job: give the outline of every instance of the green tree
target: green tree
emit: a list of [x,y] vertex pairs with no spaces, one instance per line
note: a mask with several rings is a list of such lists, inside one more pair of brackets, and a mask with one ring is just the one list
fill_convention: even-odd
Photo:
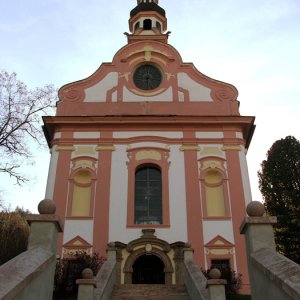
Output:
[[261,171],[258,172],[259,182],[259,187],[264,199],[267,213],[271,215],[277,216],[278,222],[275,227],[275,239],[278,251],[299,264],[300,262],[300,173],[300,143],[294,136],[287,136],[286,138],[276,141],[269,150],[267,154],[267,159],[261,163]]

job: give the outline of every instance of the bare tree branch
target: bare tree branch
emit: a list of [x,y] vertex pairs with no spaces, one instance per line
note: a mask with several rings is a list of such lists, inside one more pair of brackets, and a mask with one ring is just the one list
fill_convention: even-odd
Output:
[[19,185],[27,181],[27,177],[19,173],[19,168],[25,160],[31,159],[30,143],[33,142],[39,144],[44,140],[41,128],[41,118],[42,114],[47,114],[52,113],[56,98],[57,92],[51,84],[41,88],[36,88],[33,90],[29,90],[24,83],[18,80],[15,73],[10,74],[2,70],[0,73],[0,153],[1,157],[0,164],[0,173],[4,173],[14,178]]

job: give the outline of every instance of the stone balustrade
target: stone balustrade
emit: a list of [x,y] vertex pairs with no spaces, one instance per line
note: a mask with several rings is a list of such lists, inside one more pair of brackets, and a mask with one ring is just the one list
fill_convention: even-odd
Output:
[[59,219],[55,214],[56,207],[53,201],[49,200],[44,200],[40,202],[38,209],[41,215],[28,215],[27,220],[30,225],[30,233],[28,246],[28,250],[22,253],[16,257],[4,264],[0,268],[0,300],[7,300],[14,299],[19,300],[26,300],[39,299],[48,300],[52,299],[54,277],[56,261],[57,240],[58,232],[62,231]]
[[245,219],[240,229],[241,233],[245,235],[246,239],[247,256],[252,295],[252,300],[300,300],[300,266],[292,261],[281,255],[275,251],[275,243],[273,229],[272,225],[276,223],[276,217],[266,216],[263,204],[254,200],[248,205],[247,210],[248,215]]

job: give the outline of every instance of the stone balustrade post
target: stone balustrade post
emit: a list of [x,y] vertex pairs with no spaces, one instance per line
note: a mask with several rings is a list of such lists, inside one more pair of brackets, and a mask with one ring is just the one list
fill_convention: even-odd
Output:
[[94,300],[94,293],[97,283],[96,285],[96,281],[93,275],[93,271],[91,269],[87,268],[82,271],[82,279],[78,279],[76,280],[76,284],[78,284],[78,293],[77,300]]
[[58,233],[62,231],[62,227],[60,223],[59,217],[55,214],[56,208],[55,203],[51,200],[45,199],[40,202],[38,206],[39,215],[35,214],[28,215],[26,219],[30,227],[30,232],[28,244],[28,250],[37,247],[41,247],[51,252],[56,255],[57,251],[57,245]]
[[247,212],[248,216],[244,220],[240,228],[240,233],[245,235],[246,241],[246,246],[249,274],[253,299],[260,299],[256,292],[255,286],[259,285],[257,277],[255,273],[251,258],[251,254],[261,249],[270,249],[275,251],[276,248],[273,229],[272,225],[277,223],[277,218],[272,216],[266,216],[264,206],[261,202],[257,201],[253,201],[248,204],[247,208]]
[[247,212],[248,216],[244,220],[240,228],[240,232],[245,235],[246,239],[247,252],[248,256],[252,253],[260,249],[265,248],[270,249],[275,251],[276,247],[274,237],[273,227],[272,225],[277,223],[277,218],[272,216],[265,216],[265,209],[262,203],[258,201],[252,201],[247,207]]
[[[62,227],[58,216],[55,215],[56,207],[55,203],[51,200],[45,199],[40,202],[38,206],[38,210],[40,214],[31,214],[26,217],[27,221],[30,226],[30,231],[28,243],[28,250],[36,248],[42,248],[47,251],[53,255],[51,260],[47,267],[39,277],[36,281],[41,283],[40,293],[44,294],[43,299],[52,299],[53,293],[54,278],[56,262],[57,247],[58,233],[62,231]],[[28,292],[26,291],[22,299],[32,299],[35,297],[32,291],[29,290]]]
[[194,256],[194,250],[195,249],[191,248],[188,244],[187,247],[183,249],[184,259],[184,261],[193,260]]
[[225,287],[225,283],[226,285],[227,281],[223,279],[219,279],[221,278],[221,272],[217,269],[213,269],[211,270],[210,270],[209,274],[210,280],[209,278],[207,282],[208,294],[208,299],[211,300],[226,300]]

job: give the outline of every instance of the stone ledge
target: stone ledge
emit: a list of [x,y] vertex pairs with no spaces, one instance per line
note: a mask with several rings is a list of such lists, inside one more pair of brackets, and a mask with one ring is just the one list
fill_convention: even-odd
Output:
[[26,219],[29,225],[34,222],[41,222],[46,223],[48,222],[53,223],[55,224],[58,231],[59,232],[63,232],[63,227],[60,221],[60,220],[59,216],[51,214],[30,214],[26,216]]
[[251,254],[251,259],[254,267],[263,273],[272,282],[283,290],[287,294],[294,299],[300,299],[300,266],[294,262],[274,251],[270,249],[261,249]]
[[77,285],[93,285],[95,288],[97,285],[97,283],[95,279],[77,279],[76,282]]
[[55,260],[55,255],[48,251],[43,248],[33,248],[22,253],[1,266],[0,269],[0,299],[13,299],[37,277],[46,269],[53,260]]
[[184,262],[185,284],[189,294],[193,296],[190,298],[202,300],[207,299],[208,299],[208,292],[206,288],[207,284],[207,280],[198,266],[193,259],[190,259]]
[[264,225],[268,224],[272,225],[277,223],[277,218],[273,216],[252,217],[247,216],[243,221],[243,222],[240,227],[240,234],[245,234],[245,230],[246,231],[248,226],[256,224],[257,225]]
[[227,284],[227,280],[223,279],[208,279],[207,282],[207,286],[214,285],[225,285]]

